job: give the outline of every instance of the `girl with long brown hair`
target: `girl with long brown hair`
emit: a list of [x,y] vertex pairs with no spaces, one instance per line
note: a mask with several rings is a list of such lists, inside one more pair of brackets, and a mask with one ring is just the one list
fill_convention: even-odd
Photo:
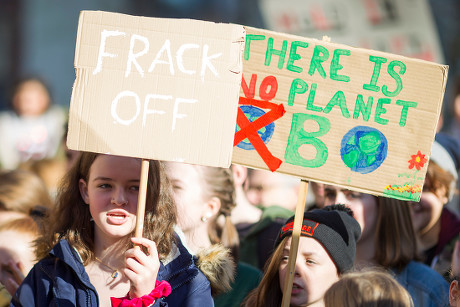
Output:
[[447,304],[448,284],[440,274],[418,261],[416,236],[412,224],[410,209],[410,203],[400,200],[384,197],[378,197],[345,189],[335,186],[325,185],[325,204],[342,203],[348,206],[353,210],[355,217],[362,229],[362,235],[357,244],[355,265],[358,269],[373,267],[383,268],[395,275],[395,279],[411,294],[415,306],[443,306]]
[[[323,297],[328,288],[339,279],[342,274],[351,270],[355,259],[356,243],[361,233],[360,226],[353,217],[353,212],[348,208],[342,205],[334,205],[306,212],[303,217],[290,299],[290,306],[297,307],[303,306],[324,307]],[[275,251],[267,263],[264,272],[264,276],[258,287],[248,295],[244,303],[244,307],[280,307],[282,302],[285,280],[289,273],[288,265],[293,229],[294,217],[293,215],[280,230],[275,243]]]
[[187,303],[203,304],[212,303],[208,281],[195,266],[192,257],[181,244],[174,231],[176,212],[169,184],[161,163],[157,161],[150,161],[149,165],[145,215],[143,226],[143,238],[133,238],[135,227],[141,168],[141,159],[83,152],[67,175],[59,191],[56,206],[45,223],[45,234],[38,240],[37,255],[40,260],[33,268],[12,299],[12,306],[21,306],[67,304],[74,306],[108,306],[128,303],[161,306],[183,306]]

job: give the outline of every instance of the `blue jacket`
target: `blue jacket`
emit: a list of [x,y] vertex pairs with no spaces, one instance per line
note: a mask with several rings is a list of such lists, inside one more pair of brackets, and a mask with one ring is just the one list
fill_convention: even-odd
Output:
[[[10,306],[86,306],[90,307],[99,306],[98,296],[96,290],[90,281],[80,257],[76,251],[70,246],[66,240],[60,240],[51,251],[49,256],[39,261],[31,270],[13,297]],[[214,306],[209,283],[205,276],[195,265],[194,259],[177,238],[177,251],[172,260],[165,265],[161,264],[157,280],[166,280],[171,284],[172,292],[168,297],[157,300],[153,306],[158,307],[172,307],[176,306],[197,307]]]
[[412,260],[402,271],[396,274],[395,278],[410,294],[416,307],[448,307],[449,303],[448,299],[449,293],[449,285],[441,275],[426,265]]

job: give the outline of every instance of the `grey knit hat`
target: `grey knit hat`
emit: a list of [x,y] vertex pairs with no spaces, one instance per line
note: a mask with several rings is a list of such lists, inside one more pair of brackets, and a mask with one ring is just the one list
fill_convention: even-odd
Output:
[[439,166],[443,169],[448,172],[453,176],[454,180],[451,182],[449,200],[451,200],[455,193],[458,177],[460,166],[460,146],[454,138],[444,133],[437,133],[435,137],[435,141],[433,142],[430,160],[435,162]]
[[[317,240],[326,250],[335,264],[339,273],[341,274],[351,269],[354,263],[356,252],[356,243],[361,234],[361,228],[357,221],[353,218],[353,214],[351,210],[343,205],[331,205],[323,208],[305,212],[304,214],[301,232],[301,236],[311,237]],[[291,216],[281,229],[275,243],[275,249],[285,237],[292,235],[294,216]]]

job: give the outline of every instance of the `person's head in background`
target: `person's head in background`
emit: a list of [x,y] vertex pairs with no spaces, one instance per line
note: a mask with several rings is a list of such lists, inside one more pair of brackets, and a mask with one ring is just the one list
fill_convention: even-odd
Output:
[[38,116],[44,113],[49,107],[51,103],[50,91],[44,81],[36,77],[20,79],[13,88],[12,101],[12,106],[14,110],[19,116],[30,117]]
[[298,191],[300,183],[300,179],[295,177],[275,172],[264,170],[248,169],[247,188],[247,198],[253,205],[266,207],[274,205],[284,207],[290,210],[295,211],[298,195]]
[[311,191],[310,201],[307,195],[308,210],[314,209],[317,208],[322,208],[324,205],[325,194],[324,189],[325,184],[314,181],[310,181],[309,184],[309,191]]
[[324,297],[325,307],[336,307],[338,306],[345,307],[414,307],[410,294],[388,273],[384,271],[374,270],[366,270],[364,271],[347,273],[342,276],[341,279],[331,286],[326,292]]
[[[210,247],[219,244],[230,250],[233,256],[232,261],[238,262],[239,237],[236,229],[231,220],[232,209],[236,206],[235,199],[235,191],[231,169],[189,164],[177,162],[166,162],[166,172],[171,182],[178,214],[177,218],[179,227],[185,236],[187,246],[195,254],[200,254],[200,263],[209,251]],[[231,272],[221,273],[221,284],[211,283],[213,296],[229,289],[231,280],[227,280],[227,276],[233,277],[234,262],[230,261],[227,266]],[[203,268],[205,275],[211,278],[207,271]],[[216,256],[219,249],[215,249]],[[219,255],[223,257],[224,253]]]
[[[454,93],[454,99],[452,108],[453,114],[453,121],[460,125],[460,78],[457,78],[457,79],[454,86],[455,86]],[[457,136],[457,140],[458,138],[459,140],[460,136]]]
[[66,167],[67,171],[69,171],[77,160],[80,154],[80,151],[69,149],[67,145],[68,129],[69,131],[68,123],[66,123],[65,126],[64,134],[62,139],[61,146],[64,152],[64,155],[66,163]]
[[325,205],[337,203],[345,204],[353,210],[355,218],[361,227],[362,233],[361,237],[357,243],[356,266],[380,265],[386,268],[395,268],[399,270],[403,269],[410,261],[417,258],[417,252],[415,235],[412,224],[409,206],[407,202],[385,197],[378,197],[368,194],[357,192],[331,185],[325,185]]
[[56,195],[60,180],[62,179],[66,172],[66,161],[62,159],[55,157],[57,158],[48,158],[37,160],[29,160],[20,164],[18,167],[20,169],[33,172],[41,178],[45,184],[53,200]]
[[436,237],[435,232],[440,226],[440,218],[444,207],[456,192],[456,186],[458,178],[458,172],[460,165],[460,145],[452,138],[442,133],[438,133],[435,138],[435,142],[433,143],[432,150],[420,201],[411,205],[411,211],[414,228],[418,236],[422,238],[421,247],[426,244],[430,245],[430,243],[423,239],[423,237],[427,238],[432,236]]
[[175,162],[166,162],[166,171],[173,187],[175,200],[178,212],[178,225],[187,237],[187,244],[195,253],[202,248],[209,247],[211,244],[220,243],[229,248],[233,248],[238,245],[238,235],[234,226],[231,222],[231,212],[235,205],[235,194],[232,173],[230,169],[197,165]]
[[28,273],[35,263],[35,256],[34,252],[33,241],[39,237],[39,227],[32,218],[25,215],[22,217],[10,220],[0,224],[0,283],[4,285],[10,294],[13,295],[24,278]]
[[[323,299],[324,294],[329,287],[339,279],[341,275],[353,268],[357,241],[361,233],[359,225],[353,217],[353,212],[348,208],[342,205],[335,205],[313,210],[304,213],[295,267],[291,297],[290,306],[324,306]],[[285,281],[288,277],[289,271],[288,265],[291,243],[294,217],[291,217],[281,229],[275,244],[275,251],[266,265],[264,275],[259,287],[250,294],[244,305],[250,307],[280,306],[282,301]]]
[[17,169],[13,170],[0,172],[0,222],[12,215],[8,212],[17,212],[29,215],[34,208],[41,207],[51,209],[53,206],[53,202],[46,185],[40,177],[32,172],[24,170]]
[[80,154],[80,151],[69,149],[64,143],[65,148],[64,149],[65,152],[66,166],[67,171],[69,171],[75,162],[78,158]]

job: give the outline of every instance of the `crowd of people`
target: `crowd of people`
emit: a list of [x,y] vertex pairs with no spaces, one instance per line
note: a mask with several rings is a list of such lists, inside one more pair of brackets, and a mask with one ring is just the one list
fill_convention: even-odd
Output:
[[[149,160],[145,213],[141,238],[135,236],[142,159],[68,150],[65,145],[66,131],[64,114],[54,106],[46,86],[40,79],[30,78],[18,83],[12,97],[12,110],[0,115],[0,134],[10,134],[0,149],[0,306],[222,306],[281,306],[283,298],[289,296],[289,306],[363,306],[451,306],[460,307],[460,210],[456,200],[460,159],[460,144],[440,131],[435,138],[420,202],[414,203],[352,191],[341,187],[311,182],[298,242],[291,287],[285,287],[290,274],[289,261],[294,244],[293,225],[300,180],[286,175],[232,165],[229,169],[174,162]],[[11,127],[20,127],[11,134]]]

